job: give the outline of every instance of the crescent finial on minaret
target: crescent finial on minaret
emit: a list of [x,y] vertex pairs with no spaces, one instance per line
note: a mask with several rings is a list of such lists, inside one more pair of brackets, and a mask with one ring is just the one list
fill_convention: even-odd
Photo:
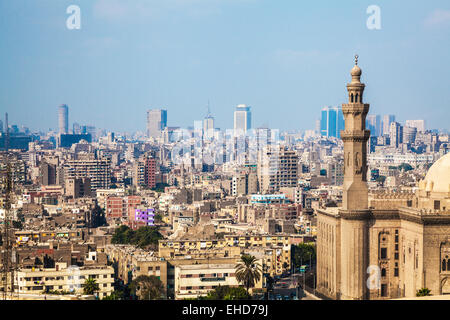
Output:
[[358,65],[358,61],[359,55],[357,54],[355,54],[355,65]]

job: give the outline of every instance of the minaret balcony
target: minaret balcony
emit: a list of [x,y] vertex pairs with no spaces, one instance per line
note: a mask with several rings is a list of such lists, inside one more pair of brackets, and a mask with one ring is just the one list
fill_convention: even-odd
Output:
[[341,137],[342,141],[346,142],[349,141],[363,141],[361,142],[367,141],[370,137],[370,131],[368,130],[360,130],[348,131],[345,130],[341,131]]
[[369,111],[370,104],[355,103],[352,103],[348,104],[342,104],[342,111],[344,115],[347,114],[351,114],[355,115],[360,114],[367,114]]

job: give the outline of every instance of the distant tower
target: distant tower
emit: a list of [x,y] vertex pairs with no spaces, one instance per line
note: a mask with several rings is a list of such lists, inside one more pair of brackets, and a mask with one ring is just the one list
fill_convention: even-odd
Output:
[[391,123],[390,128],[390,145],[393,147],[398,148],[403,141],[403,125],[402,127],[400,123],[394,121],[394,122]]
[[213,136],[214,132],[214,116],[213,118],[210,112],[210,111],[209,101],[208,104],[207,114],[203,120],[203,130],[205,137],[210,138]]
[[68,106],[64,104],[58,107],[58,117],[59,133],[62,134],[67,134],[68,132]]
[[392,122],[395,122],[395,115],[385,115],[383,118],[383,128],[382,126],[383,131],[382,134],[385,135],[389,135],[390,133],[390,126]]
[[247,130],[251,129],[251,107],[244,104],[241,104],[236,107],[236,109],[234,113],[234,130],[238,130],[243,132],[247,132]]
[[344,122],[343,115],[341,107],[334,107],[328,106],[322,109],[320,124],[320,132],[322,136],[331,137],[335,137],[340,138],[340,132],[344,127]]
[[152,109],[147,111],[147,133],[148,137],[159,138],[160,138],[161,134],[161,133],[167,126],[167,110],[161,109]]
[[5,125],[4,129],[5,127],[4,132],[7,133],[8,133],[9,129],[8,118],[8,114],[6,111],[5,116]]
[[371,132],[365,129],[366,119],[369,109],[369,104],[363,104],[363,94],[365,86],[360,80],[362,72],[358,65],[358,56],[355,55],[355,65],[351,71],[352,81],[347,86],[349,98],[349,103],[342,106],[345,122],[345,129],[341,133],[341,137],[344,143],[344,162],[343,206],[339,213],[341,217],[341,236],[342,240],[341,253],[341,299],[366,299],[368,290],[366,284],[368,260],[368,218],[370,214],[368,207],[367,166],[366,160],[367,152],[367,143]]

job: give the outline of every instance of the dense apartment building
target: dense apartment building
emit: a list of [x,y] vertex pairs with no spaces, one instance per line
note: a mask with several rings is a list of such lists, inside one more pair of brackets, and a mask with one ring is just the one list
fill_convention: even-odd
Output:
[[[145,251],[129,245],[108,245],[104,248],[109,261],[114,263],[117,267],[115,277],[125,284],[129,284],[132,280],[141,275],[156,276],[163,284],[167,289],[166,294],[173,299],[182,299],[195,296],[204,295],[218,286],[231,285],[238,285],[235,276],[235,267],[240,259],[240,254],[241,250],[237,247],[228,248],[230,254],[224,254],[223,248],[213,248],[197,250],[193,249],[187,254],[180,252],[173,254],[173,252],[165,251],[159,254],[151,251]],[[262,289],[263,278],[257,284],[257,288]],[[263,264],[261,260],[258,263]]]
[[285,187],[294,187],[297,185],[298,177],[298,163],[299,159],[296,151],[294,151],[282,146],[267,146],[258,153],[258,167],[257,167],[259,186],[261,193],[265,194],[279,191],[280,188]]
[[114,196],[109,196],[106,200],[106,218],[115,219],[120,218],[124,218],[130,220],[135,220],[135,214],[137,209],[141,206],[142,202],[142,196],[128,196],[124,197]]
[[65,186],[65,195],[74,198],[74,199],[82,197],[90,197],[91,195],[91,180],[92,179],[84,177],[86,178],[70,178],[66,179]]
[[114,290],[113,286],[114,280],[114,269],[109,266],[85,266],[81,267],[71,266],[67,267],[67,263],[56,263],[55,268],[25,269],[19,269],[15,274],[19,294],[22,293],[42,293],[48,290],[57,291],[64,291],[76,294],[82,294],[85,281],[90,278],[95,280],[99,287],[98,296],[100,299],[111,294]]
[[65,171],[64,175],[65,179],[76,178],[90,178],[91,189],[94,193],[98,189],[106,189],[110,187],[111,181],[111,173],[110,160],[106,158],[102,159],[92,159],[72,160],[68,160],[65,164]]
[[219,286],[229,286],[236,287],[240,285],[235,276],[235,264],[202,264],[200,265],[179,265],[175,267],[175,299],[198,298],[196,297],[206,295],[209,291],[213,290]]
[[246,168],[232,178],[231,193],[234,196],[238,196],[252,194],[256,194],[258,191],[258,181],[257,177],[256,166],[247,166]]
[[156,158],[149,154],[140,157],[138,161],[135,163],[133,171],[133,184],[136,186],[144,186],[148,188],[154,188],[156,185]]
[[289,270],[291,261],[291,247],[290,236],[286,235],[225,235],[224,239],[208,240],[159,240],[159,256],[164,257],[168,259],[186,255],[193,256],[199,256],[212,253],[226,257],[239,256],[247,250],[258,248],[273,250],[268,257],[271,258],[263,263],[267,266],[268,273],[272,275],[280,275],[285,271]]

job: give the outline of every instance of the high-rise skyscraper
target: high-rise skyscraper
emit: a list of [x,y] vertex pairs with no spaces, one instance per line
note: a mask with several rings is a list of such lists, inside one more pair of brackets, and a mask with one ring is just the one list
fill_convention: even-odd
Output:
[[368,115],[366,119],[366,126],[371,132],[371,136],[380,136],[381,134],[381,119],[380,115]]
[[68,106],[64,104],[58,107],[58,119],[59,133],[64,134],[70,133],[68,131]]
[[390,135],[390,127],[392,122],[395,122],[395,115],[387,115],[383,116],[383,130],[382,134],[385,135]]
[[251,129],[251,107],[244,104],[241,104],[236,107],[236,109],[234,113],[234,130],[241,131],[245,133],[247,130]]
[[74,124],[73,122],[73,132],[71,133],[76,134],[81,134],[82,131],[81,128],[80,124],[75,122]]
[[403,129],[403,143],[406,143],[411,144],[415,142],[417,134],[417,130],[418,131],[416,127],[411,127],[405,126]]
[[213,118],[210,112],[209,106],[208,104],[208,109],[207,114],[203,120],[203,131],[206,138],[210,138],[213,136],[214,132],[214,116]]
[[425,132],[426,129],[425,120],[406,120],[405,124],[407,128],[408,127],[413,128],[417,128],[417,132]]
[[322,109],[320,125],[321,136],[331,137],[335,137],[340,138],[340,132],[344,127],[344,120],[342,111],[342,107],[332,107],[328,106]]
[[390,145],[396,148],[398,148],[401,143],[403,143],[403,125],[402,127],[400,123],[394,121],[394,122],[391,123],[390,128]]
[[167,126],[167,110],[161,109],[152,109],[147,111],[147,133],[148,137],[159,138],[160,138],[161,134],[161,133]]
[[277,192],[283,187],[295,187],[298,182],[298,162],[299,158],[295,150],[291,150],[286,147],[277,145],[267,145],[258,151],[257,172],[259,186],[261,193],[266,194]]

